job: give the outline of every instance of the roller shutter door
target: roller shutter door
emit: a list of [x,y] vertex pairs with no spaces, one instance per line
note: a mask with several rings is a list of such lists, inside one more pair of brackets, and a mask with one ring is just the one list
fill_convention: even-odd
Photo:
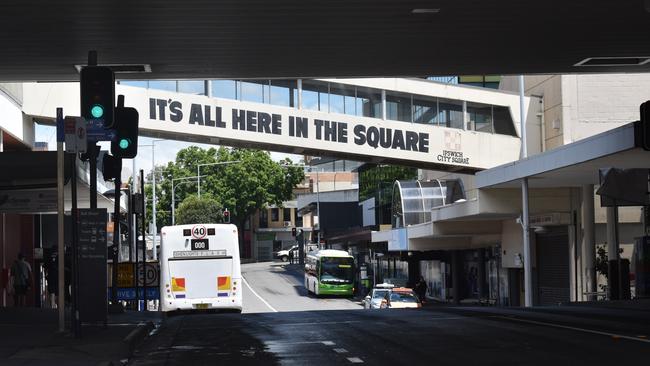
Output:
[[569,243],[568,230],[567,226],[559,226],[557,227],[549,227],[548,232],[544,233],[536,234],[538,293],[538,299],[539,305],[556,305],[561,302],[568,302],[570,299],[570,274],[568,241]]

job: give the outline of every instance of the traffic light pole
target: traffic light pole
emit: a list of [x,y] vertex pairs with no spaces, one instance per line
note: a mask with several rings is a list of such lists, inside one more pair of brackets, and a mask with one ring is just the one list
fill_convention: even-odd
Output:
[[89,200],[91,209],[97,209],[97,160],[99,147],[93,143],[89,148],[90,178],[90,195]]
[[[142,251],[143,255],[142,265],[143,271],[143,286],[142,284],[143,292],[143,301],[144,303],[143,310],[147,312],[147,298],[146,269],[146,237],[145,228],[146,214],[145,198],[144,171],[140,169],[140,177],[142,204],[143,209],[142,218],[142,227],[141,225],[143,247]],[[156,249],[154,246],[154,251]]]
[[[112,273],[111,298],[111,308],[112,312],[120,312],[124,309],[118,303],[117,289],[118,283],[119,250],[120,246],[120,214],[121,184],[121,174],[117,174],[115,179],[114,198],[114,211],[113,234],[112,268],[111,275]],[[121,167],[121,158],[119,164]]]
[[71,280],[72,284],[72,302],[71,306],[72,310],[72,326],[73,332],[76,338],[81,338],[81,327],[79,315],[79,267],[78,248],[77,225],[77,159],[76,153],[74,155],[71,177],[71,200],[72,234],[72,276]]

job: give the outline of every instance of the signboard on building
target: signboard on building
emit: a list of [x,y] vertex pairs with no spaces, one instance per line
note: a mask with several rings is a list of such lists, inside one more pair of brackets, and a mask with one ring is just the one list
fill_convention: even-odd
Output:
[[57,192],[53,189],[49,190],[45,189],[38,189],[36,190],[8,190],[0,192],[0,213],[39,213],[56,212],[57,208]]
[[106,266],[107,260],[107,237],[106,233],[107,221],[107,209],[77,209],[77,216],[78,253],[79,273],[79,295],[79,318],[81,322],[91,322],[106,321],[107,311],[107,270]]
[[391,237],[388,243],[388,251],[408,251],[408,237],[406,228],[400,228],[398,229],[393,229],[391,232]]

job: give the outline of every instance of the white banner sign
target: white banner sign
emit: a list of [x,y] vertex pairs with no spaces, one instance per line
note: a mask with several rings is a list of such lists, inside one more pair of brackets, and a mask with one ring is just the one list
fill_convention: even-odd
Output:
[[353,160],[355,156],[367,159],[385,160],[435,168],[460,167],[470,170],[480,170],[516,160],[519,153],[519,138],[510,136],[461,130],[429,125],[382,120],[371,118],[306,110],[255,103],[244,102],[131,87],[119,86],[117,93],[125,95],[126,105],[138,109],[140,116],[140,129],[147,134],[188,141],[263,148],[271,150],[338,155],[344,155]]

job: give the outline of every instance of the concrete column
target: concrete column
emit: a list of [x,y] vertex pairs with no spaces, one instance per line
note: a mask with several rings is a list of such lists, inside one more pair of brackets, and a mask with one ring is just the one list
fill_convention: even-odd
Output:
[[383,90],[382,88],[381,93],[382,111],[382,120],[386,120],[387,118],[387,109],[386,94],[386,90]]
[[617,270],[618,246],[618,237],[617,232],[618,220],[617,216],[618,207],[607,207],[606,211],[607,217],[607,223],[606,227],[607,237],[608,267],[608,299],[613,300],[618,299],[618,282],[616,274]]
[[452,280],[453,286],[452,291],[453,303],[459,306],[460,302],[460,288],[462,280],[461,278],[462,270],[461,266],[462,266],[460,251],[454,250],[452,253]]
[[[582,221],[583,225],[582,248],[582,280],[584,291],[588,293],[592,293],[596,291],[595,253],[595,222],[594,199],[594,185],[582,185]],[[587,295],[586,299],[589,301],[596,300],[595,295]]]
[[[574,302],[583,300],[581,295],[582,291],[582,285],[580,281],[581,268],[581,259],[582,251],[579,250],[580,244],[577,239],[578,223],[568,226],[569,245],[570,271],[570,301]],[[578,222],[577,215],[574,215],[574,222]]]
[[483,298],[487,298],[486,275],[486,249],[481,247],[478,251],[478,267],[477,286],[479,299]]

